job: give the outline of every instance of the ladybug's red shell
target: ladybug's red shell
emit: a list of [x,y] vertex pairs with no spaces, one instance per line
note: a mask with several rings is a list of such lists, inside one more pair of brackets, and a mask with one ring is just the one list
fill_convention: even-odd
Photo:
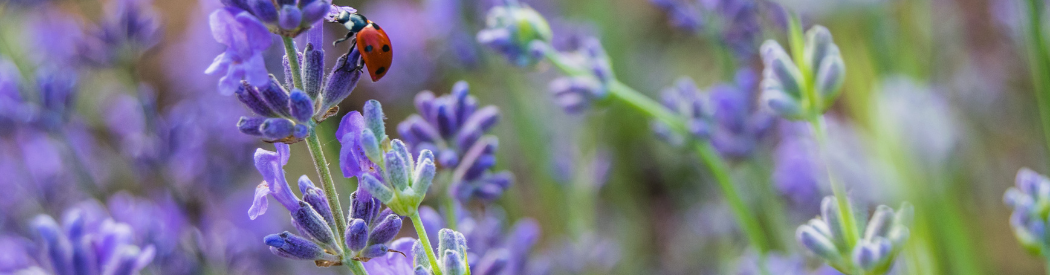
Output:
[[389,38],[383,29],[373,22],[369,21],[369,24],[362,29],[357,35],[356,40],[357,48],[360,52],[371,78],[373,82],[377,81],[383,77],[389,70],[392,62],[392,47]]

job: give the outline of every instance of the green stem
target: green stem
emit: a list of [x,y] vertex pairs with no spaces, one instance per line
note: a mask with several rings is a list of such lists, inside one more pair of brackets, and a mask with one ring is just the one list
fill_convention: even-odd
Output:
[[289,63],[290,70],[292,74],[292,78],[294,87],[301,90],[303,89],[303,83],[300,66],[298,58],[298,53],[292,38],[282,36],[284,46]]
[[816,116],[810,119],[810,124],[813,131],[813,135],[817,142],[819,154],[824,161],[832,191],[836,199],[839,210],[839,219],[843,222],[843,226],[846,233],[845,237],[848,247],[854,247],[859,238],[859,231],[857,230],[855,216],[845,193],[844,187],[835,177],[830,166],[831,161],[827,152],[827,137],[824,128],[824,121],[822,116]]
[[363,264],[359,261],[354,260],[350,260],[348,261],[344,261],[346,265],[350,268],[354,275],[355,274],[368,274],[367,270],[364,268]]
[[[335,234],[337,243],[343,249],[342,261],[353,269],[353,264],[349,262],[354,262],[349,256],[350,250],[345,247],[344,234],[346,228],[345,215],[342,209],[338,194],[328,166],[320,140],[314,130],[311,130],[310,134],[305,140],[322,183],[321,185],[326,195],[331,213],[333,213],[334,223],[331,227]],[[366,273],[355,273],[356,274],[368,274]]]
[[696,144],[695,149],[698,155],[708,167],[725,196],[726,200],[741,226],[744,232],[760,252],[760,256],[764,256],[769,249],[768,243],[758,223],[737,191],[728,172],[728,169],[725,163],[709,143]]
[[417,211],[414,211],[409,217],[412,221],[417,234],[419,240],[422,244],[426,254],[430,262],[431,267],[433,274],[438,275],[442,275],[442,272],[440,266],[434,253],[427,234],[423,224]]
[[1032,77],[1045,139],[1047,145],[1046,149],[1050,152],[1050,102],[1047,93],[1050,86],[1050,56],[1047,52],[1044,35],[1041,22],[1043,17],[1043,5],[1041,0],[1026,0],[1028,16],[1027,26],[1028,34],[1027,40],[1029,51]]

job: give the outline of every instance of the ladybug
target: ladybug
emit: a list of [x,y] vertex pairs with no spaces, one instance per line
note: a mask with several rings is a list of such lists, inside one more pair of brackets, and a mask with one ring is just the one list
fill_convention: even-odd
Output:
[[361,14],[343,11],[336,16],[335,21],[346,27],[349,31],[344,37],[334,42],[333,45],[351,39],[355,39],[350,49],[352,51],[355,47],[359,50],[364,64],[355,64],[357,69],[364,67],[368,67],[368,72],[373,82],[378,81],[388,72],[391,65],[393,56],[390,39],[383,29],[377,24],[369,20]]

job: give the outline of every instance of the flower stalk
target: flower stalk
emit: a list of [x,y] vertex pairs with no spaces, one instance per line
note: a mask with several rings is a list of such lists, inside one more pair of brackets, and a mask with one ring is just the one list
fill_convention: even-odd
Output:
[[1027,22],[1023,22],[1027,27],[1027,35],[1026,39],[1030,63],[1029,61],[1030,70],[1039,111],[1046,144],[1046,148],[1050,153],[1050,94],[1050,78],[1047,77],[1050,72],[1050,55],[1047,51],[1042,21],[1044,16],[1044,5],[1042,1],[1036,0],[1025,0],[1025,5],[1027,13]]
[[413,221],[413,226],[424,249],[433,271],[435,275],[443,275],[441,268],[438,268],[442,265],[438,262],[426,231],[418,212],[420,211],[413,211],[409,217]]

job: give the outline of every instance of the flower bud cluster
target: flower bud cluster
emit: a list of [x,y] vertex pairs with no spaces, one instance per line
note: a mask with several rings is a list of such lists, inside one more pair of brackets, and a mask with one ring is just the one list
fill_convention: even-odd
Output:
[[[914,207],[905,201],[896,211],[886,205],[879,205],[869,221],[865,230],[857,242],[853,244],[849,243],[848,238],[852,238],[848,234],[856,235],[860,232],[846,232],[834,197],[824,197],[821,207],[821,216],[799,227],[796,233],[796,238],[806,250],[822,259],[829,265],[847,274],[886,274],[892,268],[894,260],[902,249],[910,234],[909,228],[913,219]],[[855,273],[859,269],[864,273]]]

